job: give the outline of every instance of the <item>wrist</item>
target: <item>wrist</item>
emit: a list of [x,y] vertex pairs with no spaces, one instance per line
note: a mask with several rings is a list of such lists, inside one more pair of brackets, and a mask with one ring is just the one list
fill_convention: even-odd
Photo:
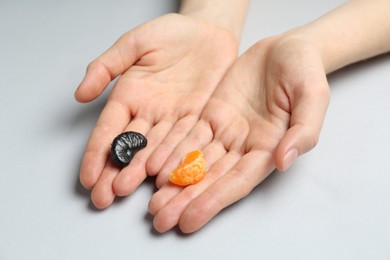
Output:
[[346,25],[338,24],[333,21],[331,27],[320,25],[315,22],[289,31],[284,34],[284,38],[289,39],[293,39],[303,41],[309,44],[316,49],[323,63],[326,73],[330,73],[345,66],[361,59],[361,51],[360,53],[361,44],[353,39],[355,38],[353,30],[345,28],[340,28]]
[[286,32],[286,33],[282,34],[279,40],[286,42],[303,42],[308,45],[309,45],[315,50],[322,61],[325,70],[327,74],[341,67],[340,62],[333,59],[333,55],[331,55],[331,47],[328,41],[324,40],[322,34],[306,25],[305,26],[299,27]]
[[240,40],[245,20],[248,4],[248,0],[212,0],[214,1],[206,0],[183,0],[179,12],[180,14],[191,17],[203,20],[228,31],[233,35],[238,43]]

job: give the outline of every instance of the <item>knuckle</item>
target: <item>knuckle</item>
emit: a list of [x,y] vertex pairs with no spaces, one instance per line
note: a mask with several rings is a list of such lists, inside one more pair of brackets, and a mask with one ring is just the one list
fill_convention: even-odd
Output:
[[88,73],[89,72],[90,72],[94,70],[98,67],[99,67],[100,62],[98,60],[94,60],[88,64],[86,69]]
[[317,132],[313,132],[313,131],[309,133],[308,134],[307,138],[308,142],[308,150],[310,150],[317,146],[317,145],[319,141],[319,133]]

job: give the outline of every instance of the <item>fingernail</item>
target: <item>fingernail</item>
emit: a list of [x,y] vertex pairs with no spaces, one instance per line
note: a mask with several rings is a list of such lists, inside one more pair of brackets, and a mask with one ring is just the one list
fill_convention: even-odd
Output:
[[292,149],[286,153],[286,154],[283,161],[283,171],[285,171],[292,166],[293,162],[294,163],[298,156],[298,150],[295,148]]

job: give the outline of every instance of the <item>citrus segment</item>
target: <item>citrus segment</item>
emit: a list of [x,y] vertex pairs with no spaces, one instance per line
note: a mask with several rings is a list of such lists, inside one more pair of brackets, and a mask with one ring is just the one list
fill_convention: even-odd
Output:
[[203,154],[200,150],[196,150],[187,154],[183,159],[180,165],[170,174],[169,179],[172,183],[181,186],[185,186],[189,185],[194,184],[202,180],[205,175],[206,171],[206,167],[205,158]]

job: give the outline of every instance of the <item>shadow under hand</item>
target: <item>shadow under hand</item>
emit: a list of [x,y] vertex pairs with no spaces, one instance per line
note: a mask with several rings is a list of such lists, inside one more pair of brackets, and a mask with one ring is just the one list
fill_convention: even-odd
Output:
[[93,205],[90,199],[91,192],[87,189],[82,186],[79,179],[79,172],[86,143],[88,139],[88,135],[92,130],[98,117],[103,109],[107,101],[108,95],[108,91],[96,100],[90,103],[86,104],[80,104],[73,114],[70,114],[68,118],[63,123],[69,128],[78,133],[83,133],[82,135],[80,134],[83,141],[77,141],[78,149],[77,155],[78,159],[77,161],[78,163],[74,165],[75,181],[74,191],[76,195],[84,199],[88,200],[88,209],[95,211],[101,211]]
[[239,208],[244,206],[245,202],[256,197],[267,197],[274,192],[275,186],[280,182],[284,175],[275,170],[266,178],[266,179],[252,190],[250,194],[220,211],[213,219],[200,229],[192,233],[183,233],[177,225],[170,230],[164,233],[159,233],[153,226],[153,222],[154,216],[147,212],[144,217],[145,222],[147,222],[150,227],[150,234],[155,237],[161,237],[169,234],[173,234],[179,237],[184,238],[191,238],[203,232],[207,232],[207,228],[213,228],[213,222],[216,221],[223,216],[239,209]]
[[390,53],[387,53],[382,55],[378,56],[362,61],[352,64],[340,69],[333,72],[328,75],[328,79],[330,83],[334,81],[338,81],[343,78],[345,77],[349,77],[354,74],[357,74],[370,68],[374,68],[378,66],[383,66],[384,63],[390,63]]

